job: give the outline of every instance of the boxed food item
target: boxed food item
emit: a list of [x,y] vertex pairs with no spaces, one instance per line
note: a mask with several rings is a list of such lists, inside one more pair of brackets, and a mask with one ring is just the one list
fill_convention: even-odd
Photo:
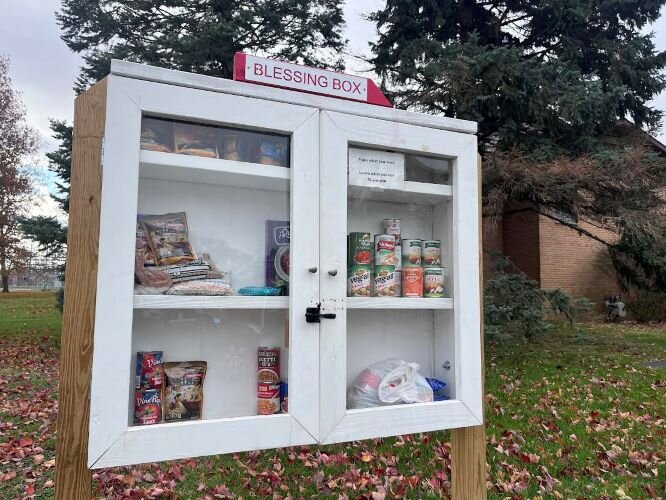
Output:
[[189,234],[187,220],[185,212],[179,212],[160,215],[143,215],[141,221],[151,249],[156,260],[156,264],[161,266],[185,263],[195,261],[197,258],[193,248],[189,242]]
[[262,164],[287,167],[288,141],[286,137],[273,136],[263,135],[259,145],[257,158],[257,162]]
[[257,379],[258,383],[257,402],[257,414],[262,415],[268,415],[280,412],[280,347],[258,347],[258,370]]
[[172,147],[173,131],[173,123],[165,120],[147,117],[143,117],[141,124],[140,149],[144,150],[173,153]]
[[140,351],[136,353],[135,378],[135,390],[145,390],[156,389],[161,391],[163,386],[163,351]]
[[134,425],[150,425],[162,422],[162,390],[152,389],[150,390],[135,390]]
[[200,125],[181,123],[174,123],[173,128],[175,152],[179,154],[183,154],[213,158],[218,158],[216,143],[217,141],[217,129],[214,127]]
[[203,386],[208,362],[202,361],[191,361],[189,362],[174,362],[164,363],[165,384],[164,407],[164,420],[168,422],[201,419],[203,406]]
[[289,256],[290,234],[290,225],[289,221],[285,221],[267,220],[265,234],[265,268],[266,286],[271,287],[281,287],[287,285],[289,281],[290,255]]

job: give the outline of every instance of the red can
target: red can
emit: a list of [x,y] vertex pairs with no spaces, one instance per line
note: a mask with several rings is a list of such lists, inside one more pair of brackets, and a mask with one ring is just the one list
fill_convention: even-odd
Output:
[[258,352],[258,373],[257,377],[258,387],[257,413],[261,415],[279,413],[280,409],[280,347],[259,347]]
[[160,423],[162,420],[162,403],[161,390],[135,390],[135,402],[134,425],[150,425]]
[[163,351],[139,351],[136,356],[135,387],[136,390],[144,390],[157,389],[161,390],[163,386],[163,367],[162,363]]

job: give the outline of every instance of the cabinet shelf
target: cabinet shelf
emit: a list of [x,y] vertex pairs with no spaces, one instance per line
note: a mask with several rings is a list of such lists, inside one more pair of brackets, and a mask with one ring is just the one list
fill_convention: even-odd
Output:
[[287,309],[289,306],[289,297],[285,296],[184,296],[162,295],[134,295],[134,309]]
[[453,309],[453,298],[422,298],[400,297],[347,297],[347,309],[412,309],[416,310],[421,309],[433,309],[431,310]]
[[141,150],[140,155],[140,169],[139,174],[141,178],[157,179],[186,182],[213,184],[254,189],[288,192],[289,188],[291,173],[289,168],[228,160],[162,152],[149,151]]
[[452,186],[448,185],[425,183],[409,181],[404,181],[404,188],[400,190],[394,189],[389,189],[373,188],[351,185],[348,186],[348,199],[378,201],[424,205],[435,205],[451,199],[452,195]]

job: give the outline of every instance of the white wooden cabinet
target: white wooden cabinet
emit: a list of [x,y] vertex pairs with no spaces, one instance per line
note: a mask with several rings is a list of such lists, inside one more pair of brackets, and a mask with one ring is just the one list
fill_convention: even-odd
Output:
[[[114,61],[108,82],[90,420],[88,465],[94,468],[266,448],[344,441],[476,425],[483,423],[480,336],[478,202],[475,124],[466,122]],[[288,297],[134,295],[136,215],[186,211],[192,246],[210,255],[219,267],[232,272],[234,288],[264,284],[265,220],[289,220],[291,229]],[[441,240],[447,275],[445,298],[347,297],[347,233],[357,230],[380,234],[383,218],[401,218],[404,237]],[[140,150],[141,121],[144,116],[282,135],[289,138],[289,166]],[[162,350],[166,361],[205,360],[208,364],[202,420],[133,426],[134,363],[137,350]],[[447,382],[447,401],[347,409],[347,388],[362,369],[387,357],[417,362],[423,375]],[[427,158],[447,167],[448,181],[425,182],[415,174],[399,190],[348,186],[348,147],[400,152],[410,159]],[[289,413],[256,416],[256,348],[266,345],[282,347],[282,375],[289,383]],[[306,323],[305,310],[318,305],[336,318]]]

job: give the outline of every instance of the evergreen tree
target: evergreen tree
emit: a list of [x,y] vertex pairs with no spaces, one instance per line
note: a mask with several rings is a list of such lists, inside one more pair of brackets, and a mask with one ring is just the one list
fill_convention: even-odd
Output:
[[[400,106],[478,121],[480,148],[484,162],[484,200],[486,213],[499,217],[504,205],[510,201],[534,201],[544,212],[551,208],[568,211],[579,217],[611,220],[623,236],[623,246],[604,240],[613,252],[621,252],[631,263],[623,266],[641,273],[645,258],[637,258],[636,250],[666,236],[663,221],[664,198],[657,193],[666,185],[666,159],[655,154],[645,131],[653,133],[661,126],[662,113],[649,104],[666,86],[662,71],[666,62],[666,53],[655,50],[653,35],[642,30],[657,19],[666,0],[439,0],[387,0],[386,7],[370,16],[376,23],[380,38],[372,47],[374,67]],[[625,244],[634,245],[629,253]]]
[[264,54],[309,65],[342,68],[340,52],[345,43],[341,35],[343,25],[342,0],[258,0],[250,2],[243,0],[163,0],[159,1],[131,0],[63,0],[61,12],[57,16],[62,29],[62,38],[71,50],[83,54],[85,64],[76,86],[79,91],[108,74],[110,58],[119,58],[174,69],[227,78],[233,74],[233,55],[237,50]]

